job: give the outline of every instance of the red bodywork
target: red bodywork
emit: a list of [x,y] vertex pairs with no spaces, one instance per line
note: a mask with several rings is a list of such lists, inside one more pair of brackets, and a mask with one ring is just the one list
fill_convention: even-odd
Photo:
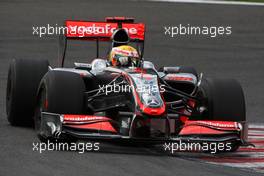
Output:
[[63,115],[63,122],[65,125],[66,126],[78,129],[94,130],[105,131],[114,133],[118,133],[117,132],[110,122],[111,122],[111,119],[107,117],[102,116],[86,115],[74,115],[67,114]]
[[186,120],[183,129],[181,130],[179,135],[189,135],[198,134],[202,135],[219,134],[223,134],[234,131],[239,131],[241,130],[237,122],[221,121],[203,121],[197,120],[199,121],[190,120]]
[[[237,122],[219,121],[201,121],[187,120],[179,134],[180,135],[213,135],[224,134],[230,132],[239,131],[242,129],[241,128]],[[84,115],[72,115],[67,114],[63,115],[63,121],[64,125],[70,127],[78,129],[94,130],[101,131],[109,132],[117,134],[116,130],[113,126],[110,118],[104,116]]]
[[[88,39],[97,39],[106,41],[110,41],[112,35],[114,31],[114,30],[118,28],[118,24],[117,23],[103,22],[99,22],[79,21],[66,21],[66,25],[67,31],[65,35],[70,38],[76,38],[85,37]],[[130,38],[139,40],[144,41],[145,35],[145,25],[142,23],[122,23],[122,28],[126,30],[128,33]]]

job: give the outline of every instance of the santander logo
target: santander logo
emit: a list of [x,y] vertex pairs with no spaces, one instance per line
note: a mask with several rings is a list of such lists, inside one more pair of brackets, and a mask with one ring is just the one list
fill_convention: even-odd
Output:
[[197,121],[196,123],[207,125],[212,126],[226,128],[237,128],[237,124],[236,126],[235,122],[222,122],[218,121],[220,122],[214,121],[216,122],[208,121]]
[[64,116],[63,120],[66,121],[85,121],[100,120],[106,120],[107,118],[105,117],[97,116],[81,115],[64,115]]

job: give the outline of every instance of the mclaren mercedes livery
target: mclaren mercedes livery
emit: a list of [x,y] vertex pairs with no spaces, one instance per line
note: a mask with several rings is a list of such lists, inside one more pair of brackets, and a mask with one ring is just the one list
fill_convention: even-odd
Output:
[[[135,23],[134,18],[116,17],[107,17],[105,21],[98,22],[88,21],[77,21],[69,20],[65,23],[67,30],[61,38],[60,63],[57,67],[50,67],[48,60],[26,59],[14,59],[10,65],[7,82],[6,101],[7,118],[11,125],[25,125],[34,124],[38,136],[41,141],[54,140],[72,140],[79,139],[112,140],[132,142],[143,142],[149,144],[183,141],[188,142],[217,142],[231,143],[233,152],[243,145],[247,145],[247,130],[244,94],[240,85],[235,79],[215,79],[205,77],[190,66],[166,66],[158,68],[150,61],[145,60],[143,56],[144,51],[145,23]],[[99,46],[100,42],[108,42],[110,49],[124,44],[136,46],[140,59],[138,63],[131,66],[117,66],[112,64],[105,58],[99,58]],[[66,51],[70,50],[67,44],[69,40],[85,40],[95,42],[97,55],[91,63],[84,63],[76,62],[72,68],[66,68],[64,63],[66,59]]]

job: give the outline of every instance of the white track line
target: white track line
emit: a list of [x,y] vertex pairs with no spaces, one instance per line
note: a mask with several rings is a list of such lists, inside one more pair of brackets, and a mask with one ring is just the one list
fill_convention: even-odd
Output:
[[[264,145],[264,143],[259,143],[255,142],[256,148],[252,149],[253,148],[243,148],[243,150],[240,149],[236,152],[230,155],[222,156],[223,157],[209,158],[204,160],[208,163],[226,166],[239,168],[243,168],[252,169],[252,170],[260,173],[264,173],[264,163],[263,158],[264,160],[264,154],[263,150],[257,151],[253,150],[256,149],[263,149]],[[264,137],[261,135],[264,135],[264,125],[262,124],[249,124],[249,129],[248,131],[249,135],[249,139],[253,139],[255,141],[263,141]],[[225,163],[225,159],[228,159],[226,161]],[[231,159],[229,161],[228,158],[229,158]],[[223,161],[220,160],[223,159]]]
[[264,152],[236,152],[235,155],[231,155],[237,157],[239,158],[240,157],[244,158],[242,157],[260,158],[263,158],[264,156]]
[[257,139],[262,140],[264,139],[264,137],[263,136],[249,136],[248,139],[251,140],[259,140]]
[[[264,124],[250,124],[249,123],[248,128],[255,128],[264,129]],[[264,4],[264,3],[263,2],[263,4]]]
[[264,162],[258,162],[250,163],[252,162],[238,163],[221,163],[211,162],[209,163],[214,163],[218,165],[222,165],[234,167],[245,168],[260,168],[264,167]]
[[246,2],[232,1],[212,0],[148,0],[146,1],[161,2],[167,2],[184,3],[190,3],[207,4],[211,4],[228,5],[238,5],[255,6],[264,6],[264,3],[252,2]]
[[250,133],[251,134],[253,135],[264,134],[264,130],[248,130]]

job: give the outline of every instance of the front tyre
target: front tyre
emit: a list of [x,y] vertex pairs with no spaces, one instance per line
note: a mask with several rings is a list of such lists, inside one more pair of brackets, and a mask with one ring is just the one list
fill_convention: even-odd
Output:
[[9,68],[7,81],[6,94],[6,107],[7,119],[11,125],[19,126],[23,126],[32,125],[34,112],[34,108],[36,103],[37,96],[37,91],[40,81],[44,75],[48,70],[49,64],[47,60],[25,59],[14,59],[11,63]]
[[[243,91],[241,86],[236,80],[232,79],[204,79],[201,85],[201,92],[202,92],[205,104],[207,110],[204,115],[204,120],[227,121],[238,122],[242,123],[242,124],[246,122],[246,115],[245,100]],[[234,141],[230,143],[230,150],[226,150],[225,152],[233,152],[237,150],[241,144],[239,141]],[[246,131],[244,127],[242,134],[246,134]],[[241,139],[245,137],[240,136]]]
[[38,95],[38,101],[35,114],[35,128],[38,134],[39,139],[42,141],[48,140],[43,137],[40,132],[41,116],[41,112],[47,112],[59,114],[84,114],[84,98],[85,86],[83,80],[79,74],[71,72],[59,71],[51,71],[45,75],[41,82]]
[[229,121],[242,122],[246,121],[246,115],[245,100],[243,91],[241,86],[236,80],[232,79],[204,79],[201,85],[201,89],[205,102],[207,108],[207,112],[205,118],[209,120]]

